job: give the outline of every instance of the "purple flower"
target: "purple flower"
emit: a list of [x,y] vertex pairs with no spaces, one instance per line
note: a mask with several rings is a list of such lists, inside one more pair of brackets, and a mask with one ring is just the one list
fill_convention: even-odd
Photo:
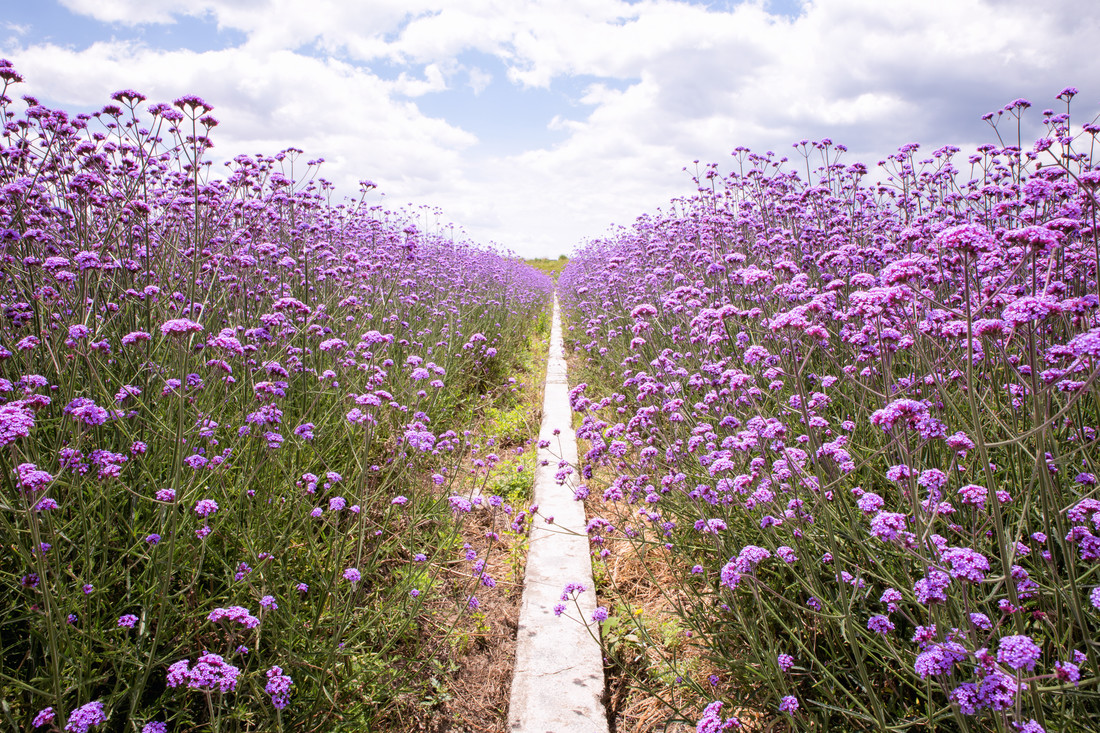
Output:
[[260,601],[260,606],[266,610],[273,611],[278,609],[278,605],[275,598],[270,595],[264,595]]
[[24,407],[19,401],[0,405],[0,446],[8,445],[20,437],[28,437],[30,429],[34,426],[34,416],[32,412]]
[[798,559],[793,549],[787,546],[779,546],[776,551],[776,555],[786,563],[789,564],[796,562]]
[[1041,650],[1030,637],[1023,635],[1013,635],[1000,638],[997,656],[998,661],[1014,669],[1022,669],[1033,670],[1041,655]]
[[450,496],[449,500],[452,510],[455,514],[463,513],[467,513],[471,511],[473,507],[470,501],[464,497],[460,496]]
[[970,614],[969,617],[972,624],[977,628],[984,630],[988,630],[992,628],[992,624],[988,616],[982,613],[975,612]]
[[215,500],[211,499],[202,499],[197,502],[194,508],[195,513],[203,517],[207,517],[217,512],[219,507]]
[[697,723],[696,733],[717,733],[734,728],[741,728],[740,721],[735,717],[727,718],[723,721],[721,714],[723,703],[718,700],[707,705],[702,716]]
[[577,595],[586,592],[587,588],[583,584],[575,583],[568,583],[563,589],[560,598],[563,601],[568,601],[572,595],[576,594]]
[[1014,722],[1013,724],[1019,733],[1046,733],[1045,729],[1034,719],[1030,719],[1025,723],[1020,723]]
[[925,577],[915,583],[914,590],[918,603],[927,605],[936,602],[946,602],[946,596],[944,590],[951,584],[950,575],[934,568],[929,568]]
[[168,733],[167,723],[156,721],[150,721],[143,726],[141,733]]
[[1015,680],[999,672],[994,672],[987,675],[982,681],[977,691],[977,701],[983,706],[998,711],[1013,707],[1018,689]]
[[967,658],[967,651],[957,642],[950,641],[942,644],[934,644],[920,654],[916,659],[914,665],[915,672],[923,679],[936,675],[947,675],[952,673],[955,664]]
[[885,635],[895,630],[895,626],[886,615],[875,615],[868,620],[867,627],[870,631],[878,634]]
[[1045,319],[1049,315],[1061,312],[1060,302],[1052,296],[1024,296],[1008,304],[1002,312],[1002,319],[1014,327],[1018,327],[1030,321],[1037,321]]
[[133,628],[136,624],[138,620],[137,616],[133,614],[127,614],[119,617],[117,624],[118,627]]
[[950,567],[950,573],[952,577],[967,580],[974,583],[981,583],[990,569],[989,561],[985,556],[969,548],[953,547],[943,551],[941,556]]
[[896,539],[900,533],[905,530],[907,518],[904,514],[888,512],[879,512],[871,521],[871,534],[877,538],[884,541],[890,541]]
[[793,667],[795,659],[791,655],[784,653],[780,653],[777,657],[777,663],[780,669],[784,672],[788,672]]
[[260,624],[260,619],[251,615],[247,609],[240,606],[233,606],[225,608],[215,608],[208,616],[208,620],[215,623],[225,620],[236,622],[249,629],[254,628]]
[[94,701],[80,707],[71,712],[64,730],[70,733],[86,733],[91,727],[99,725],[107,721],[102,702]]
[[793,715],[800,707],[798,699],[794,696],[789,695],[782,698],[779,707],[779,711]]
[[188,333],[202,333],[203,327],[198,323],[189,319],[182,318],[167,321],[161,325],[160,330],[163,335],[185,335]]
[[53,707],[46,707],[37,713],[32,722],[33,727],[37,728],[52,722],[55,718]]
[[268,681],[265,687],[265,692],[271,696],[271,700],[274,707],[280,710],[284,709],[287,705],[289,701],[290,689],[293,683],[290,676],[283,674],[283,670],[278,666],[272,666],[266,673]]
[[75,419],[87,425],[96,426],[104,424],[107,420],[109,416],[108,411],[96,405],[92,400],[85,398],[78,398],[65,407],[65,412]]
[[771,553],[764,548],[753,545],[746,545],[739,553],[736,559],[732,561],[735,570],[740,573],[748,573],[753,571],[760,562],[771,557]]
[[184,463],[194,470],[199,470],[207,465],[208,461],[204,456],[197,454],[193,454],[184,459]]
[[966,715],[974,715],[981,709],[982,704],[979,698],[978,686],[973,683],[962,683],[952,690],[950,697],[952,701],[959,705],[961,712]]
[[204,653],[196,662],[193,668],[189,668],[189,660],[184,659],[170,666],[167,675],[167,685],[174,688],[182,684],[194,689],[216,689],[224,693],[235,690],[240,670],[216,654]]
[[1057,679],[1066,682],[1070,682],[1077,686],[1080,679],[1080,671],[1078,665],[1071,662],[1056,661],[1055,666],[1055,675]]
[[359,570],[355,568],[347,568],[343,573],[343,578],[354,584],[358,582],[361,578],[361,574]]
[[988,493],[986,487],[973,484],[969,484],[962,487],[958,490],[962,503],[974,506],[984,506],[986,502]]
[[883,408],[874,412],[871,417],[871,423],[888,432],[897,424],[909,427],[916,427],[919,422],[929,417],[929,407],[925,403],[909,399],[899,399],[890,403]]
[[53,476],[46,472],[39,470],[35,464],[27,463],[23,463],[16,466],[17,483],[21,488],[27,491],[36,491],[44,488],[53,480]]
[[883,507],[884,501],[878,494],[871,492],[865,492],[857,501],[857,505],[860,510],[867,514],[875,513]]
[[990,231],[981,225],[965,224],[944,229],[935,239],[944,249],[958,251],[974,256],[990,251],[995,245],[995,241]]

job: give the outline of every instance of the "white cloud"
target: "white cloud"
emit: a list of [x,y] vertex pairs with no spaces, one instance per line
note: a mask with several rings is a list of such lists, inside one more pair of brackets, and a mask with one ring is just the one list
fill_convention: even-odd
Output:
[[476,96],[480,95],[492,82],[493,78],[492,74],[478,67],[473,67],[467,70],[468,80],[468,85]]
[[417,97],[432,92],[438,92],[447,89],[447,84],[442,71],[438,64],[429,64],[423,69],[423,79],[415,79],[403,72],[399,76],[394,86],[396,92],[408,97]]
[[[241,49],[196,53],[185,51],[161,52],[136,44],[101,42],[79,51],[49,45],[29,47],[13,55],[35,95],[85,107],[103,105],[114,90],[134,87],[154,101],[167,101],[187,93],[198,93],[216,108],[214,114],[222,121],[214,136],[216,153],[227,158],[239,153],[273,153],[290,146],[304,149],[309,156],[322,156],[336,164],[325,167],[323,175],[331,180],[345,179],[352,184],[362,177],[389,182],[388,189],[408,193],[444,180],[461,183],[460,151],[477,141],[472,135],[441,120],[423,116],[414,105],[397,97],[408,90],[402,81],[388,82],[344,62],[307,57],[284,50],[260,57]],[[429,85],[439,73],[427,71]]]
[[73,12],[102,22],[134,25],[172,22],[175,15],[200,15],[211,8],[214,4],[200,0],[193,2],[184,2],[180,0],[60,0],[61,4]]

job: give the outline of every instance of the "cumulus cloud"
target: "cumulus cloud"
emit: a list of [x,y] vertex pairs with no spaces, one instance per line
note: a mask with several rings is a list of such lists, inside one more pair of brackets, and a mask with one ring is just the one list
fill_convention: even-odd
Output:
[[[215,115],[223,122],[215,134],[215,150],[229,158],[238,153],[273,153],[292,145],[329,160],[326,177],[343,177],[352,183],[362,178],[380,178],[382,172],[401,187],[411,189],[443,180],[461,183],[460,151],[476,142],[474,136],[441,120],[426,117],[410,102],[399,99],[419,82],[387,81],[345,62],[280,51],[259,57],[242,48],[198,53],[187,51],[164,52],[129,42],[100,42],[80,51],[51,45],[30,46],[16,54],[17,66],[41,96],[86,108],[103,105],[112,91],[136,87],[154,101],[168,101],[186,93],[197,93],[216,107]],[[438,75],[429,71],[421,84],[433,84]]]
[[[797,140],[829,137],[850,147],[849,157],[872,164],[906,142],[970,145],[992,137],[978,117],[1020,96],[1046,107],[1064,86],[1077,85],[1090,115],[1100,94],[1100,60],[1092,51],[1100,14],[1090,0],[928,0],[916,4],[875,0],[809,0],[785,4],[796,11],[781,16],[769,0],[728,3],[690,3],[677,0],[373,0],[369,3],[313,0],[63,0],[68,8],[117,29],[135,25],[170,24],[185,16],[200,17],[244,35],[240,46],[207,52],[162,51],[121,40],[75,50],[35,44],[32,30],[13,59],[38,91],[61,103],[100,104],[113,89],[132,86],[160,99],[192,91],[219,105],[218,148],[255,151],[293,145],[337,163],[325,173],[334,180],[372,177],[393,197],[441,205],[479,238],[495,240],[532,254],[555,254],[692,188],[681,167],[693,160],[723,161],[736,145],[786,153]],[[525,104],[522,87],[549,90],[563,103],[503,155],[462,105],[485,104],[484,118],[500,113],[499,104]],[[484,65],[460,61],[467,55],[496,59],[499,80]],[[510,103],[497,92],[504,83],[517,88]],[[1038,133],[1037,113],[1028,134]]]

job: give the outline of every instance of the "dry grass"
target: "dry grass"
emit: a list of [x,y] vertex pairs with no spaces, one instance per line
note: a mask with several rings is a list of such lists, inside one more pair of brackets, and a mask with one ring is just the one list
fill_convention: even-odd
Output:
[[[501,533],[503,546],[496,546],[487,556],[486,572],[498,580],[493,589],[479,587],[477,594],[481,605],[478,614],[469,618],[460,635],[465,647],[458,659],[458,669],[447,685],[451,699],[442,705],[431,718],[429,730],[435,733],[504,733],[507,729],[507,710],[515,653],[515,639],[522,588],[521,579],[513,579],[515,552],[524,552],[525,538]],[[484,534],[491,528],[488,510],[481,510],[471,519],[465,539],[484,559],[490,547]]]

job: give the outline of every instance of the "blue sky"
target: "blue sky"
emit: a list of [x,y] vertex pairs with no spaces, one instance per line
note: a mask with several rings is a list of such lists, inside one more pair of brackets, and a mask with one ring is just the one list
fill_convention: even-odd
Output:
[[477,241],[492,242],[527,256],[555,256],[692,190],[683,168],[696,160],[724,163],[737,145],[787,154],[797,140],[830,138],[850,148],[845,160],[873,165],[901,145],[916,141],[928,152],[947,143],[966,148],[994,140],[980,116],[1022,96],[1034,102],[1028,134],[1037,136],[1042,111],[1066,85],[1080,89],[1074,116],[1084,122],[1100,110],[1100,58],[1093,51],[1100,27],[1100,8],[1094,0],[767,0],[692,2],[669,0],[37,0],[7,4],[0,25],[0,51],[28,80],[19,91],[72,111],[98,110],[118,88],[135,88],[156,102],[196,93],[216,107],[215,152],[227,160],[239,153],[273,153],[293,145],[327,161],[321,174],[351,195],[362,178],[377,182],[385,203],[437,205]]

